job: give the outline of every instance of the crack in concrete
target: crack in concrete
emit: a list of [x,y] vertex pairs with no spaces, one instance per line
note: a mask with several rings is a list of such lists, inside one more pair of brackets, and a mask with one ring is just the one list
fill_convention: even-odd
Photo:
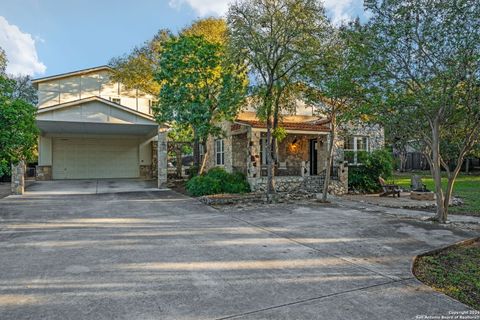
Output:
[[341,295],[354,292],[361,291],[372,288],[403,282],[408,281],[414,279],[410,278],[403,279],[390,281],[383,283],[371,285],[335,293],[299,300],[282,304],[259,309],[239,314],[232,315],[214,319],[217,320],[221,320],[232,319],[241,317],[253,314],[285,307],[304,303]]

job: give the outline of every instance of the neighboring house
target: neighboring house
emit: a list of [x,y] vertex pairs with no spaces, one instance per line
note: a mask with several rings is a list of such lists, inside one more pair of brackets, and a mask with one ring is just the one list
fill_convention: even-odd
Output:
[[[308,191],[319,192],[322,186],[327,162],[328,142],[328,137],[330,130],[329,120],[316,115],[315,109],[299,101],[293,114],[283,116],[280,126],[286,130],[287,137],[277,144],[278,161],[275,170],[275,177],[276,188],[280,191],[293,191],[297,189],[304,189]],[[240,113],[233,122],[223,122],[222,127],[225,134],[223,138],[212,138],[207,141],[207,149],[206,162],[206,169],[214,167],[223,167],[230,172],[237,171],[245,174],[253,190],[265,190],[267,173],[266,158],[266,125],[256,117],[255,111],[250,107]],[[384,133],[381,127],[362,124],[351,125],[341,131],[336,142],[336,152],[332,177],[332,186],[336,193],[346,192],[348,185],[348,170],[347,165],[358,165],[358,152],[369,151],[384,147]]]
[[[111,70],[107,65],[33,80],[33,84],[38,91],[38,102],[37,125],[40,130],[38,150],[37,180],[64,179],[121,178],[138,178],[149,179],[158,177],[160,184],[166,180],[166,133],[162,125],[161,129],[152,116],[151,108],[154,97],[136,90],[127,90],[121,83],[110,81]],[[160,141],[160,147],[158,151],[156,140]],[[158,171],[157,168],[165,168]]]

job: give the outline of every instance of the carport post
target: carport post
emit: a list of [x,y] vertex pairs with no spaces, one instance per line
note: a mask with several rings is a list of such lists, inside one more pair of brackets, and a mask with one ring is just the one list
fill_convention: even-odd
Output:
[[23,195],[24,191],[25,183],[25,163],[24,161],[20,161],[17,165],[12,164],[11,169],[11,193],[14,195]]
[[160,128],[158,134],[158,149],[157,147],[158,152],[157,161],[158,161],[157,166],[158,170],[158,188],[161,188],[167,181],[168,162],[167,157],[167,128]]

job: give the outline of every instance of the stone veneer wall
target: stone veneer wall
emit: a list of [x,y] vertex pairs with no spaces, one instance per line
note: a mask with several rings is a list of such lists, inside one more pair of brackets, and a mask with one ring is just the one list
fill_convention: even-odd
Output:
[[50,166],[36,166],[36,179],[37,181],[41,181],[52,180],[52,167]]
[[151,180],[153,176],[152,175],[152,166],[150,165],[140,165],[139,168],[140,174],[140,178],[143,179],[147,180]]
[[20,161],[16,166],[12,164],[11,169],[11,190],[12,194],[17,195],[21,195],[24,193],[25,183],[25,173],[26,167],[24,161]]
[[[282,142],[278,143],[278,157],[280,162],[286,162],[286,166],[297,167],[301,167],[303,162],[309,161],[309,139],[316,137],[311,135],[306,135],[288,134]],[[294,146],[293,141],[297,140]]]
[[157,159],[156,164],[157,162],[157,184],[158,188],[160,188],[167,183],[168,177],[168,158],[167,135],[167,129],[160,129],[158,133]]
[[157,141],[153,141],[151,142],[152,152],[152,160],[151,171],[152,177],[157,177],[158,175],[158,143]]
[[[314,176],[306,176],[302,177],[298,176],[281,176],[275,177],[275,189],[277,192],[296,193],[321,193],[323,189],[325,177],[325,171],[322,174]],[[339,170],[339,175],[338,180],[331,180],[329,186],[329,194],[342,195],[348,193],[348,166],[341,164]],[[262,192],[266,192],[267,177],[261,177],[259,178],[248,178],[252,191]]]
[[[319,193],[323,190],[324,180],[324,175],[319,175],[317,176],[307,176],[303,177],[299,176],[279,176],[274,178],[275,184],[275,188],[276,192],[297,193]],[[265,192],[267,183],[267,177],[262,177],[253,181],[252,190],[259,192]]]
[[247,173],[247,164],[248,154],[247,156],[248,145],[247,132],[235,135],[232,136],[232,170],[236,170],[245,174]]
[[343,161],[343,152],[344,140],[345,136],[364,136],[368,137],[369,145],[369,151],[373,151],[379,149],[385,148],[385,143],[384,130],[382,126],[378,125],[374,125],[368,124],[361,122],[356,122],[354,123],[350,123],[342,128],[339,128],[339,133],[336,145],[337,147],[335,159],[339,161]]

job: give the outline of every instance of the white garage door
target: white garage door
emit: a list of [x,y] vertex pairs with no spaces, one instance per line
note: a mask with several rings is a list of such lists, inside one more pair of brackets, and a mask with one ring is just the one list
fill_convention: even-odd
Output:
[[53,179],[80,179],[103,178],[139,178],[138,144],[136,140],[122,139],[90,139],[68,138],[55,138],[53,141],[52,167]]

